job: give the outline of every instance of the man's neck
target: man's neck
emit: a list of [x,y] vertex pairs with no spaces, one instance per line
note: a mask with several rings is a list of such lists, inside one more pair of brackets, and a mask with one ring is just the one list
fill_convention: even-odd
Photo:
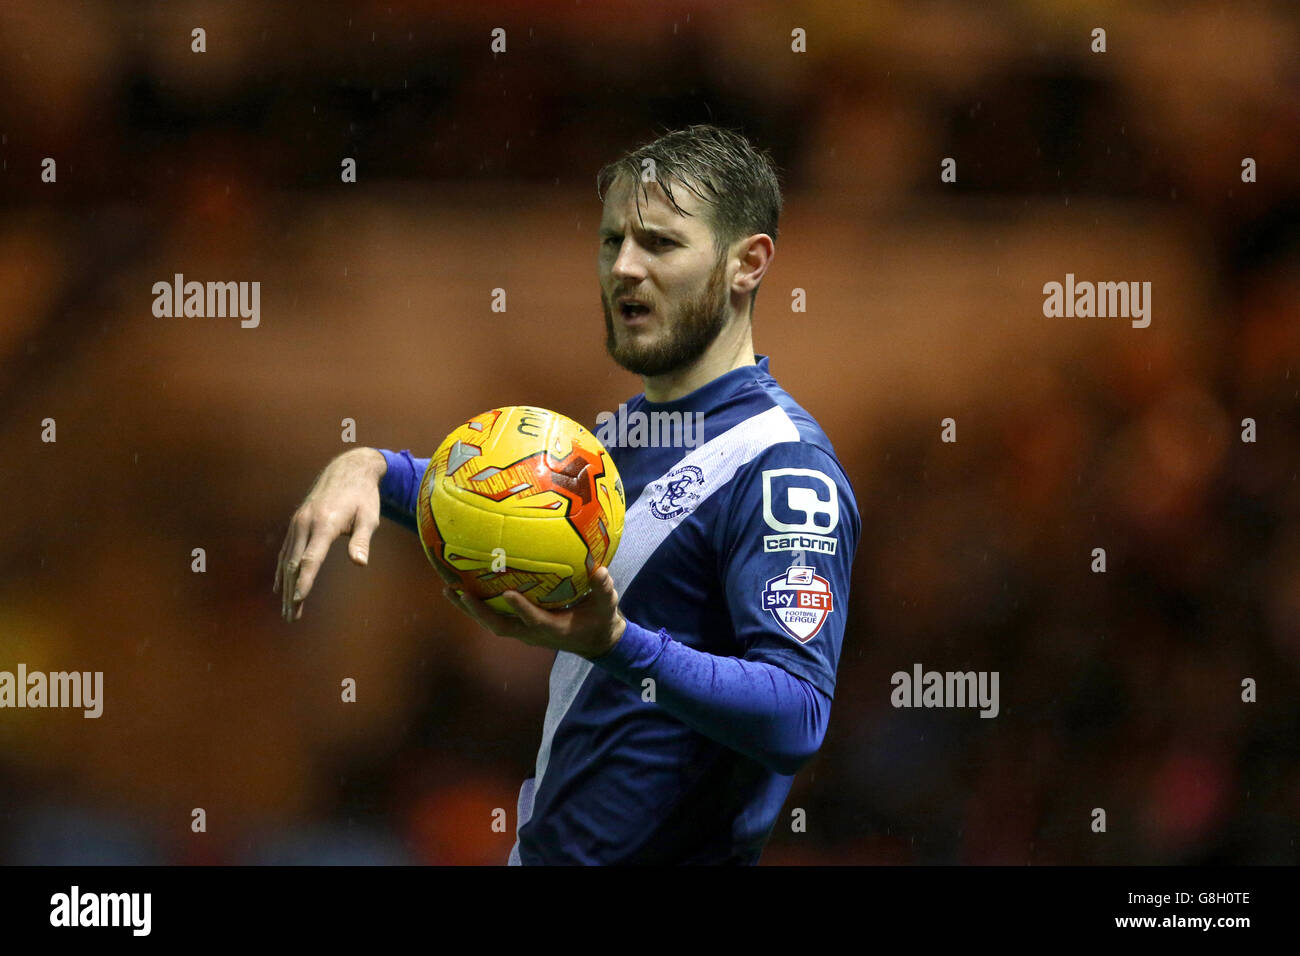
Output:
[[643,377],[644,391],[647,400],[656,403],[668,402],[683,397],[734,369],[756,364],[752,341],[752,328],[747,318],[742,321],[730,323],[707,350],[695,362],[659,376]]

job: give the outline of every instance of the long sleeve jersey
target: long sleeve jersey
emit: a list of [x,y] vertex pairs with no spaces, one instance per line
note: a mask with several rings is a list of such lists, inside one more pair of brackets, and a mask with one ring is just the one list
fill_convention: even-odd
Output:
[[[860,534],[860,520],[852,489],[824,432],[769,375],[766,355],[755,364],[732,370],[679,400],[655,404],[638,395],[593,428],[618,466],[629,502],[623,537],[610,569],[628,627],[611,651],[594,661],[564,651],[556,654],[535,773],[521,785],[513,863],[757,863],[798,770],[820,747],[827,726],[845,627],[851,565]],[[380,486],[382,514],[415,530],[416,497],[428,460],[381,448],[389,467]],[[661,422],[692,422],[700,427],[672,432],[684,439],[667,445],[645,440],[670,430],[655,428]]]

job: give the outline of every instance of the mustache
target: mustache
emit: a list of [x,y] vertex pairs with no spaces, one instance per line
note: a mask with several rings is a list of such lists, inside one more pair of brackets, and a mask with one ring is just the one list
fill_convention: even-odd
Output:
[[605,303],[611,310],[618,309],[618,300],[625,296],[635,299],[653,310],[656,306],[654,302],[632,292],[618,292],[610,296],[604,298]]

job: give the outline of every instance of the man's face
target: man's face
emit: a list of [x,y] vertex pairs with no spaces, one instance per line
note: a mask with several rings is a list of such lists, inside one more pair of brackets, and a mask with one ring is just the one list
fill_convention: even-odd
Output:
[[[667,200],[656,183],[649,183],[649,202],[643,193],[639,218],[630,178],[622,175],[607,192],[600,230],[599,275],[609,354],[621,366],[644,377],[661,375],[693,363],[716,339],[729,318],[729,296],[726,275],[727,255],[716,256],[705,205],[686,188],[673,189],[680,206],[693,215],[683,217]],[[643,307],[628,309],[619,303],[624,296],[636,300]]]

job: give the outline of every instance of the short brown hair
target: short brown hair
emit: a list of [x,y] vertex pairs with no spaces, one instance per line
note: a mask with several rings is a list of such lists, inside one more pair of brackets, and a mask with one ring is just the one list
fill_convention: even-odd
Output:
[[[654,160],[655,180],[677,212],[686,215],[671,193],[675,183],[682,185],[711,207],[710,225],[719,259],[732,242],[752,234],[765,233],[775,242],[783,203],[777,169],[768,151],[756,148],[738,132],[707,124],[699,124],[664,133],[654,140],[640,146],[602,168],[597,175],[597,193],[602,204],[610,187],[621,174],[629,174],[633,183],[640,183],[645,160]],[[637,209],[640,214],[640,192],[636,193]],[[757,286],[751,295],[751,307],[757,292]]]

